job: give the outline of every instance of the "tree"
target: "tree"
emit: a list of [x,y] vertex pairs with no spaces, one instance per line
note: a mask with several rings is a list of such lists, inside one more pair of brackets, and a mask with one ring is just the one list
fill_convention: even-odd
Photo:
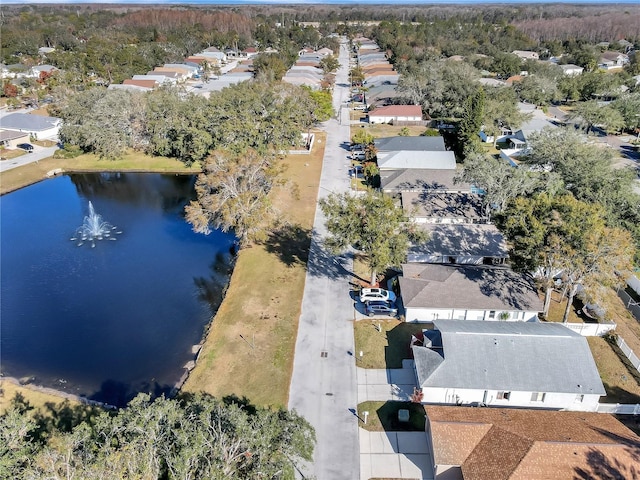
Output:
[[583,286],[588,298],[596,304],[606,296],[604,288],[622,286],[631,273],[632,269],[632,262],[635,252],[629,232],[619,228],[604,227],[585,230],[585,237],[576,245],[571,245],[566,257],[568,265],[564,272],[564,278],[568,288],[567,303],[562,322],[567,323],[573,300],[579,288]]
[[366,145],[373,144],[376,138],[370,133],[364,130],[357,130],[355,134],[352,135],[351,140],[352,145],[359,145],[357,144]]
[[483,112],[482,126],[484,131],[488,134],[494,137],[493,145],[496,146],[498,137],[502,132],[503,127],[514,131],[530,118],[531,114],[522,113],[517,106],[517,97],[512,89],[498,87],[487,89]]
[[539,75],[530,75],[525,77],[514,85],[521,100],[523,100],[538,106],[543,106],[549,104],[550,102],[558,97],[557,86],[555,80]]
[[274,218],[274,213],[268,194],[278,181],[279,169],[272,163],[271,158],[261,155],[253,149],[242,152],[216,151],[204,161],[203,173],[198,176],[195,187],[197,199],[185,207],[187,221],[192,224],[194,231],[206,234],[210,233],[210,227],[220,228],[224,231],[234,230],[241,248],[264,239]]
[[363,82],[364,82],[365,78],[364,72],[362,68],[358,66],[357,66],[353,68],[352,68],[349,73],[351,81],[351,85],[354,86],[362,86]]
[[618,131],[624,127],[624,119],[619,111],[609,106],[600,106],[596,100],[582,102],[577,104],[567,117],[570,120],[576,121],[577,124],[584,128],[587,134],[596,126],[601,126],[607,130]]
[[624,125],[628,130],[633,131],[640,129],[640,92],[634,92],[636,93],[626,94],[615,100],[611,105],[615,109],[622,115],[624,121]]
[[458,139],[461,147],[460,150],[466,158],[471,153],[480,151],[479,138],[479,134],[483,123],[485,103],[485,94],[483,89],[479,88],[474,95],[467,98],[464,103],[464,111],[458,129]]
[[505,53],[499,52],[495,56],[491,67],[496,74],[502,78],[506,78],[519,73],[522,69],[522,61],[518,56],[510,53]]
[[277,80],[281,80],[287,71],[288,67],[283,59],[279,54],[271,53],[262,53],[255,57],[253,62],[253,66],[256,77],[269,81]]
[[371,273],[371,285],[376,283],[378,273],[391,266],[398,266],[406,260],[407,251],[411,241],[418,241],[426,239],[426,234],[417,228],[416,224],[412,223],[401,207],[396,206],[392,198],[377,192],[369,191],[363,196],[354,197],[349,194],[332,194],[320,201],[320,207],[327,218],[326,223],[330,236],[325,242],[331,252],[338,254],[351,246],[365,253]]
[[311,461],[315,440],[314,430],[305,420],[294,412],[270,408],[257,408],[244,401],[231,397],[219,400],[204,394],[185,395],[175,399],[158,398],[154,400],[142,393],[126,407],[116,412],[104,412],[90,421],[77,424],[69,431],[59,430],[49,423],[42,438],[30,435],[33,431],[26,413],[14,411],[3,414],[0,418],[0,430],[4,438],[10,440],[12,452],[20,451],[24,462],[19,465],[8,465],[6,478],[129,478],[152,479],[215,479],[232,478],[242,480],[261,478],[293,478],[297,461]]
[[584,236],[591,230],[603,228],[604,222],[601,207],[578,201],[571,195],[551,196],[543,193],[530,198],[518,196],[507,209],[496,217],[497,225],[504,234],[510,245],[509,257],[513,268],[518,271],[538,275],[541,279],[545,294],[543,314],[547,317],[554,283],[554,276],[571,266],[568,262],[575,247],[581,243]]
[[325,74],[335,72],[340,66],[340,62],[334,55],[328,55],[323,58],[319,61],[320,66]]
[[463,181],[471,184],[483,190],[482,200],[485,210],[485,216],[490,217],[493,210],[500,212],[504,210],[510,201],[518,196],[526,194],[533,191],[537,185],[538,180],[535,174],[522,168],[514,168],[504,161],[487,155],[473,154],[465,159],[463,171],[455,177],[456,182]]

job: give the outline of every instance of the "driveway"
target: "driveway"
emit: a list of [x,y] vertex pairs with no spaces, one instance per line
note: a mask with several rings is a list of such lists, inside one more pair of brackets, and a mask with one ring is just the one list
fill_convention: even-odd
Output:
[[[370,432],[360,428],[359,433],[360,457],[360,480],[375,478],[416,479],[433,479],[432,470],[433,462],[426,432]],[[371,369],[357,368],[358,392],[358,403],[366,401],[408,401],[416,383],[412,360],[404,360],[402,369]],[[376,414],[370,411],[370,415]]]
[[[403,369],[371,369],[357,368],[358,394],[358,403],[366,401],[409,401],[416,383],[412,360],[403,360]],[[356,359],[360,353],[356,352]]]
[[360,480],[367,480],[374,478],[415,479],[433,480],[433,464],[428,443],[427,434],[423,432],[370,432],[360,428],[359,432],[360,438]]

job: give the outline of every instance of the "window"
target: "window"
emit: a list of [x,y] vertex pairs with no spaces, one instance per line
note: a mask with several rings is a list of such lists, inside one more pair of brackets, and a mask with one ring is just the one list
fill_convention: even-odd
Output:
[[487,318],[491,319],[495,319],[496,311],[490,311],[489,313],[489,317]]
[[578,394],[577,396],[576,394],[575,402],[577,402],[582,403],[584,399],[584,395],[582,394]]
[[511,392],[499,391],[497,394],[497,399],[500,400],[508,400]]
[[545,397],[545,393],[539,392],[533,392],[531,396],[531,401],[534,402],[544,402]]

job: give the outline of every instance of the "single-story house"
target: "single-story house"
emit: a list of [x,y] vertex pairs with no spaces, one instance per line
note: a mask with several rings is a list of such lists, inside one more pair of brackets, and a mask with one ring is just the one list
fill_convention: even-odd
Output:
[[564,75],[570,76],[579,75],[583,73],[584,69],[585,68],[572,64],[563,64],[565,65],[560,65],[563,71]]
[[378,152],[415,151],[413,152],[424,151],[434,152],[439,151],[444,152],[446,149],[443,136],[396,136],[394,137],[386,137],[375,140],[374,144]]
[[157,87],[158,83],[157,81],[152,79],[146,80],[141,80],[127,79],[123,81],[123,85],[128,85],[141,87],[145,89],[146,91],[151,90]]
[[[370,88],[377,86],[386,84],[391,85],[397,85],[400,77],[397,73],[390,72],[388,73],[378,73],[374,75],[368,76],[364,80],[363,84]],[[376,123],[381,123],[380,121]]]
[[[611,415],[601,413],[561,411],[534,409],[482,408],[442,406],[425,406],[427,418],[426,429],[434,465],[433,478],[453,480],[500,480],[596,478],[632,478],[637,475],[640,437]],[[611,474],[602,475],[605,470]]]
[[23,143],[28,142],[30,137],[28,133],[23,132],[14,130],[10,130],[0,129],[0,146],[12,148],[16,148],[19,143]]
[[602,53],[598,62],[598,67],[602,69],[607,70],[621,69],[629,63],[629,56],[625,54],[613,51],[606,51]]
[[484,86],[495,87],[503,87],[507,86],[505,81],[493,78],[481,78],[477,81]]
[[109,90],[121,90],[141,92],[147,92],[153,89],[152,88],[141,86],[138,83],[147,81],[125,80],[123,84],[109,84],[107,88]]
[[433,330],[424,330],[423,346],[416,341],[412,347],[417,383],[423,394],[422,402],[458,405],[484,405],[506,407],[560,409],[593,412],[597,410],[600,397],[606,393],[586,338],[558,323],[524,322],[496,322],[445,320],[435,320]]
[[527,51],[515,50],[511,52],[511,53],[519,57],[520,59],[525,60],[539,60],[539,56],[537,52],[531,51]]
[[167,73],[168,74],[159,74],[161,73],[154,74],[151,71],[149,74],[143,75],[135,75],[131,78],[134,80],[151,80],[155,81],[159,84],[173,84],[177,83],[175,76],[171,76]]
[[456,166],[455,155],[452,151],[409,151],[404,150],[392,152],[377,152],[377,162],[380,170],[420,169],[426,169],[455,170]]
[[478,265],[499,265],[504,264],[508,257],[508,249],[505,238],[493,224],[464,224],[460,225],[434,224],[424,224],[423,229],[428,233],[429,237],[427,241],[410,247],[407,256],[407,262],[414,263],[457,264]]
[[57,138],[59,129],[62,124],[62,119],[55,117],[46,116],[24,113],[12,113],[2,117],[2,128],[4,129],[22,132],[34,137],[39,140]]
[[421,191],[401,191],[401,200],[404,211],[415,223],[452,224],[468,224],[485,223],[489,221],[480,196],[476,194],[466,193],[454,193],[432,192],[425,190]]
[[323,56],[323,57],[326,56],[334,55],[334,51],[326,47],[323,47],[316,52],[317,54]]
[[473,266],[409,263],[402,265],[402,275],[398,277],[401,296],[407,322],[429,322],[440,319],[477,320],[496,321],[500,320],[521,321],[537,321],[538,315],[543,309],[543,303],[538,295],[536,286],[532,278],[503,267]]
[[46,64],[44,65],[39,65],[31,67],[32,76],[38,78],[39,78],[42,73],[51,74],[58,70],[56,66]]
[[448,169],[403,169],[399,170],[380,170],[381,189],[386,193],[395,194],[404,191],[422,192],[425,191],[432,192],[455,193],[477,193],[477,189],[465,182],[453,182],[459,171]]

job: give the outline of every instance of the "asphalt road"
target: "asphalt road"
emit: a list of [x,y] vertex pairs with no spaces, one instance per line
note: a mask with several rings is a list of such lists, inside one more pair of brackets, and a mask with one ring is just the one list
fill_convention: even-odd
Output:
[[[312,475],[319,480],[351,480],[359,478],[358,419],[351,410],[357,407],[357,382],[353,342],[353,302],[348,294],[352,260],[349,256],[333,257],[322,248],[322,240],[326,235],[325,220],[319,207],[316,212],[294,359],[294,364],[289,399],[289,407],[305,417],[315,427],[317,440],[313,464],[299,465],[302,479]],[[328,133],[318,198],[323,198],[334,192],[345,192],[349,190],[348,161],[346,157],[350,131],[349,122],[342,122],[341,105],[348,96],[348,52],[344,43],[339,56],[342,67],[337,72],[333,99],[338,118],[329,120],[324,126]]]
[[4,160],[0,160],[0,173],[9,170],[50,157],[51,157],[58,148],[57,146],[51,147],[41,147],[34,144],[34,151],[12,159]]

